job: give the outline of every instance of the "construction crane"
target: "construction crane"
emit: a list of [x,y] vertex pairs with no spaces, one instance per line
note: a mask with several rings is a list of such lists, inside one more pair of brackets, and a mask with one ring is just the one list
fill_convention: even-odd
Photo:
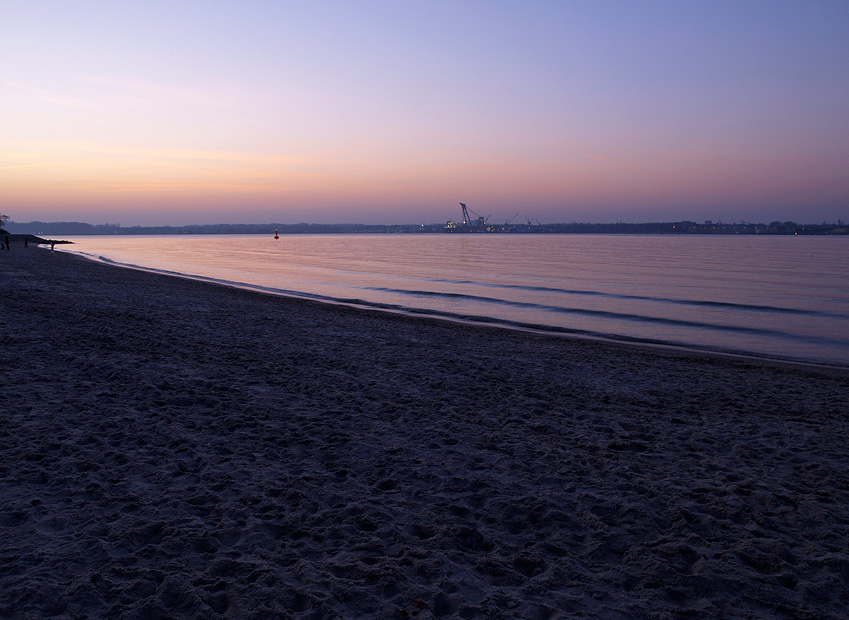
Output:
[[471,216],[470,218],[469,212],[465,203],[459,202],[461,203],[459,203],[462,209],[463,215],[463,224],[466,225],[470,225],[471,223]]
[[[463,218],[462,223],[456,223],[450,220],[446,223],[444,228],[449,231],[464,232],[483,232],[487,231],[489,215],[485,218],[470,210],[465,203],[460,202],[463,214]],[[473,221],[470,211],[478,218]]]

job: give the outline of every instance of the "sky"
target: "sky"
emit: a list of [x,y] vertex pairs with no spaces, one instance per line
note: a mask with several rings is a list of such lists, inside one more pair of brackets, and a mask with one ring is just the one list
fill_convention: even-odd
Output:
[[127,226],[232,223],[434,223],[461,218],[458,201],[495,223],[526,218],[549,222],[748,221],[792,220],[803,223],[849,221],[849,0],[337,0],[175,0],[146,2],[3,0],[0,19],[0,209],[14,221],[76,221]]

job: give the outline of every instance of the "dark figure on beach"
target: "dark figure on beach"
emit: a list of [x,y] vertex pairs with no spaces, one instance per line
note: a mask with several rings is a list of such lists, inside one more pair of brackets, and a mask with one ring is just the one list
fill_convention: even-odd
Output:
[[28,248],[28,238],[25,238],[25,248]]
[[51,251],[54,251],[55,243],[56,242],[51,241]]
[[10,240],[7,234],[5,237],[5,244],[7,251],[10,250]]

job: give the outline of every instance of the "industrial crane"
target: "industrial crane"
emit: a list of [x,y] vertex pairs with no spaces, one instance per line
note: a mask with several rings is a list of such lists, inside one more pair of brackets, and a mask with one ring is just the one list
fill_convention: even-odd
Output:
[[466,225],[470,225],[471,223],[471,216],[470,218],[469,212],[465,203],[459,202],[461,203],[459,203],[462,209],[463,215],[463,224]]

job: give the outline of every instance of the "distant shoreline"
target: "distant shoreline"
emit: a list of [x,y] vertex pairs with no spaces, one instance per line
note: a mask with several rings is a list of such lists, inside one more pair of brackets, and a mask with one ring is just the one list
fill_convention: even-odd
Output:
[[26,242],[37,245],[49,245],[53,244],[57,245],[62,244],[72,244],[73,242],[66,240],[45,239],[41,237],[31,234],[15,234],[9,233],[10,241],[16,244]]
[[400,225],[366,224],[282,224],[278,223],[260,224],[222,224],[171,226],[136,226],[124,227],[119,224],[92,224],[76,222],[51,222],[7,223],[15,235],[51,236],[56,235],[177,235],[222,234],[399,234],[543,234],[704,235],[849,235],[849,227],[841,221],[836,224],[800,224],[793,221],[764,223],[736,223],[728,224],[710,222],[698,223],[689,221],[644,223],[605,223],[499,224],[490,222],[463,224],[404,224]]

